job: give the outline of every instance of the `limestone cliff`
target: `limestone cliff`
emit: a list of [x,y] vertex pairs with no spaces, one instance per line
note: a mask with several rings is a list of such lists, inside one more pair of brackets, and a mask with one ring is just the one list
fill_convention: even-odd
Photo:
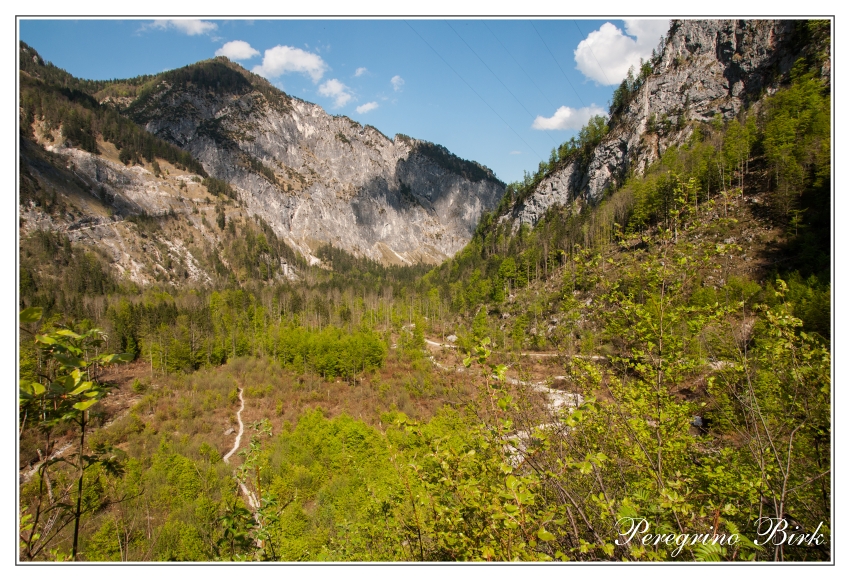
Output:
[[150,132],[191,152],[212,176],[230,182],[249,213],[264,218],[282,237],[309,257],[318,245],[329,243],[352,253],[388,263],[438,262],[454,254],[468,242],[482,213],[497,206],[505,186],[485,167],[457,158],[441,147],[399,135],[391,140],[371,126],[364,126],[344,116],[332,116],[318,106],[284,94],[264,80],[221,57],[161,75],[122,111]]
[[[521,224],[535,225],[551,206],[598,201],[606,190],[615,188],[630,171],[641,172],[669,147],[681,144],[692,132],[690,121],[709,121],[719,114],[726,121],[763,95],[772,93],[807,47],[798,40],[803,21],[742,20],[673,20],[661,53],[652,64],[652,69],[624,110],[611,124],[612,129],[587,157],[575,156],[562,167],[546,176],[529,196],[517,203],[499,219],[510,221],[517,227]],[[821,72],[828,77],[828,68]]]

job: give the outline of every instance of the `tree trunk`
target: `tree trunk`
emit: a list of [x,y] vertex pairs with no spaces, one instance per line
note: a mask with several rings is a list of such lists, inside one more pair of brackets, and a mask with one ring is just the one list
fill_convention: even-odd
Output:
[[81,515],[81,507],[84,473],[85,468],[83,461],[84,444],[87,412],[84,409],[80,423],[81,429],[79,455],[79,474],[77,490],[77,500],[74,518],[74,529],[72,549],[72,561],[77,561],[79,526]]

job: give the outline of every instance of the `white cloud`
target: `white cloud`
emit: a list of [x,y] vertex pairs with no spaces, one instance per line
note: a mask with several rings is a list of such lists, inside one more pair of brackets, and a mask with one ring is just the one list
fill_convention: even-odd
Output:
[[357,77],[361,76],[369,71],[367,69],[366,67],[360,67],[356,69],[355,74],[354,76]]
[[366,113],[379,107],[378,103],[373,101],[374,102],[369,102],[359,106],[356,109],[357,113],[361,114]]
[[565,106],[559,107],[553,116],[548,118],[540,116],[537,116],[532,125],[532,129],[543,130],[577,130],[584,126],[591,117],[597,115],[606,115],[606,112],[600,108],[593,105],[589,107],[584,107],[579,109],[575,109]]
[[215,56],[224,56],[232,60],[244,60],[249,59],[260,54],[258,50],[254,49],[249,43],[241,40],[234,40],[226,43],[215,52]]
[[267,78],[274,78],[290,72],[302,73],[310,76],[314,83],[318,83],[328,67],[320,56],[294,47],[279,45],[265,51],[262,64],[254,67],[253,72]]
[[669,20],[652,20],[630,19],[624,21],[626,34],[619,28],[609,22],[604,23],[598,30],[592,32],[580,42],[574,53],[576,68],[589,78],[603,85],[617,85],[625,78],[630,67],[634,67],[637,75],[641,58],[646,61],[651,57],[652,50],[657,46],[661,37],[666,35],[670,24]]
[[515,150],[510,152],[509,151],[509,155],[518,155],[522,154],[522,152],[517,150]]
[[164,30],[173,28],[190,36],[205,34],[209,33],[217,29],[217,24],[196,19],[176,19],[172,20],[156,20],[149,26]]
[[334,98],[334,106],[338,108],[344,106],[353,96],[348,92],[349,88],[336,79],[330,79],[319,86],[319,94],[328,97]]
[[398,75],[395,75],[390,81],[393,87],[394,91],[401,91],[403,86],[405,83],[404,79]]

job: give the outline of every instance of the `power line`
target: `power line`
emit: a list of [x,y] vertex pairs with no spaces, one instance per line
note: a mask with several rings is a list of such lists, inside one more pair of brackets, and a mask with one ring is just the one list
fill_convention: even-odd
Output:
[[[446,23],[470,50],[502,85],[529,115],[533,120],[535,117],[524,105],[508,87],[477,53],[448,21]],[[547,136],[549,136],[553,143],[557,146],[558,144],[547,130],[546,131]]]
[[[608,85],[612,85],[611,84],[601,64],[598,60],[589,43],[588,43],[587,47],[600,69],[604,78],[605,78]],[[584,36],[584,33],[580,29],[576,21],[574,19],[574,23],[581,36]]]
[[483,23],[490,33],[497,41],[523,72],[529,80],[538,90],[547,101],[553,109],[557,109],[557,106],[552,103],[540,87],[536,83],[531,76],[501,41],[497,35],[496,36],[485,20]]
[[550,55],[553,59],[569,85],[573,90],[578,98],[583,107],[587,107],[584,103],[579,94],[572,84],[556,58],[541,35],[532,21],[529,22],[546,48]]
[[518,137],[538,158],[543,159],[541,155],[535,151],[533,147],[520,136],[507,121],[504,120],[488,102],[455,70],[426,39],[423,38],[406,20],[404,21],[413,32],[445,63],[482,101],[499,118]]

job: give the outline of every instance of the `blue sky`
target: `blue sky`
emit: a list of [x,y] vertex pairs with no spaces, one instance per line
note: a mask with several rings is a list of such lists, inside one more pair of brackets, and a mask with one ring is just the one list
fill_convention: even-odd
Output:
[[20,36],[47,60],[79,77],[93,79],[124,78],[172,69],[222,54],[258,73],[289,94],[318,104],[333,114],[344,114],[364,124],[371,124],[389,136],[400,133],[442,144],[455,154],[488,165],[503,181],[521,180],[524,169],[532,173],[553,148],[574,135],[590,114],[607,111],[608,100],[630,66],[649,55],[667,29],[667,21],[649,20],[221,20],[76,20],[20,20]]

